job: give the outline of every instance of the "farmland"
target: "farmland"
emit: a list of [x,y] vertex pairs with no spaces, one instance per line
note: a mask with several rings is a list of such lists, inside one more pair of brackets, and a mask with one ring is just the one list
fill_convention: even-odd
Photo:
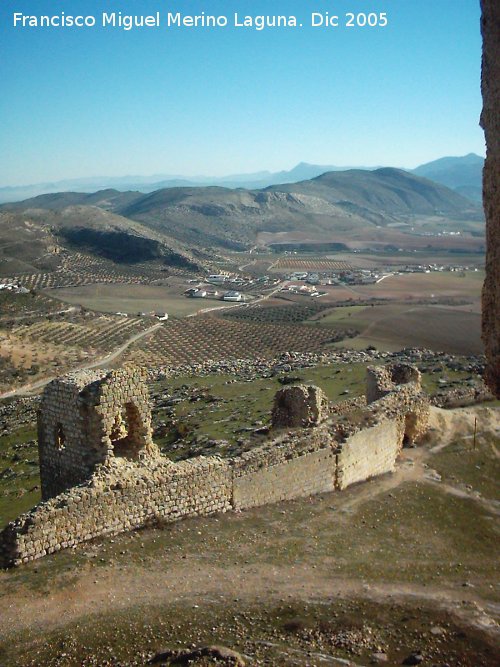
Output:
[[391,276],[376,284],[364,285],[357,285],[350,288],[361,298],[397,299],[405,300],[416,299],[440,299],[449,298],[479,300],[484,276],[482,271],[469,271],[467,272],[443,272],[421,273],[410,273]]
[[284,257],[279,259],[273,264],[271,269],[273,272],[290,271],[346,271],[351,269],[352,265],[346,261],[330,259],[324,256],[312,256],[305,258]]
[[271,358],[287,350],[299,352],[316,352],[331,349],[331,344],[347,335],[344,331],[340,334],[333,329],[295,325],[260,324],[221,319],[212,316],[170,320],[161,328],[141,341],[137,346],[132,346],[123,359],[148,366],[177,365],[188,363],[199,363],[209,360],[252,358]]
[[[129,318],[99,315],[92,313],[82,313],[77,309],[67,309],[56,314],[47,314],[42,318],[29,316],[0,320],[0,391],[6,391],[27,383],[33,383],[50,374],[61,374],[86,363],[90,363],[121,346],[128,340],[151,326],[151,320],[143,318]],[[42,298],[39,303],[45,304]]]
[[238,308],[222,311],[221,315],[227,319],[263,323],[267,322],[272,323],[281,323],[286,324],[302,322],[332,307],[328,304],[316,302],[300,303],[290,303],[284,300],[275,299],[265,303],[261,303],[245,308]]
[[362,349],[371,344],[382,350],[393,351],[406,347],[422,347],[439,351],[445,351],[455,354],[482,354],[482,345],[480,335],[480,315],[475,312],[466,312],[438,306],[408,306],[400,304],[369,306],[357,306],[339,309],[335,313],[315,322],[322,326],[332,326],[337,330],[343,327],[358,329],[360,335],[348,341],[349,346],[355,349]]
[[[312,299],[306,294],[277,291],[272,281],[240,281],[238,289],[243,290],[250,304],[217,310],[217,317],[207,317],[203,309],[221,309],[220,298],[188,299],[184,291],[194,283],[193,276],[154,272],[141,266],[125,267],[80,253],[73,255],[73,264],[65,257],[62,269],[51,274],[25,274],[22,283],[32,288],[29,294],[0,294],[0,388],[13,388],[90,363],[120,348],[123,343],[152,325],[155,320],[136,317],[141,313],[168,313],[170,319],[164,326],[124,352],[113,363],[132,362],[156,367],[212,360],[278,356],[283,350],[320,352],[339,347],[363,349],[371,345],[381,350],[392,351],[414,346],[460,354],[480,354],[480,293],[483,271],[447,271],[427,273],[401,273],[387,276],[375,284],[321,285],[321,299]],[[330,261],[327,254],[312,259]],[[52,288],[38,289],[42,285],[59,285]],[[125,318],[119,312],[134,316]]]
[[170,315],[180,317],[196,313],[200,308],[207,307],[207,303],[201,300],[185,298],[180,289],[172,289],[166,286],[160,286],[144,284],[105,284],[107,285],[94,284],[77,287],[59,288],[56,293],[57,297],[69,303],[78,304],[95,311],[111,313],[120,312],[134,315],[140,312],[166,312]]
[[64,287],[85,285],[93,283],[115,284],[120,283],[134,283],[139,284],[150,279],[151,269],[142,272],[140,267],[131,268],[124,265],[119,266],[109,261],[93,256],[80,253],[65,254],[61,259],[60,266],[54,271],[49,272],[39,271],[34,273],[26,272],[9,275],[8,280],[24,287],[37,290]]

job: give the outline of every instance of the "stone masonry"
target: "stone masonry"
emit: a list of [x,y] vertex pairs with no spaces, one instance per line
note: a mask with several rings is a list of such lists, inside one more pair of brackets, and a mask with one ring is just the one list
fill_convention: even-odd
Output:
[[417,392],[421,391],[421,375],[419,371],[415,366],[408,364],[393,364],[385,366],[372,366],[367,369],[367,382],[366,395],[367,403],[371,403],[394,391],[398,385],[405,385],[409,383],[413,383]]
[[486,274],[482,298],[482,334],[487,360],[487,365],[485,378],[493,393],[500,398],[500,3],[496,0],[481,0],[482,12],[481,27],[483,38],[482,80],[483,110],[481,116],[481,124],[484,129],[487,149],[483,177],[483,198],[486,221]]
[[272,424],[274,428],[298,427],[300,426],[305,427],[317,425],[325,418],[328,408],[328,401],[323,391],[319,388],[315,386],[295,385],[297,386],[285,387],[276,393],[274,403],[272,414]]
[[45,500],[89,479],[98,465],[106,464],[114,458],[136,461],[159,456],[159,451],[152,441],[151,416],[147,387],[140,372],[132,375],[124,370],[108,371],[85,371],[65,376],[50,383],[43,394],[38,419],[38,436],[42,491],[42,496]]
[[391,367],[386,369],[369,369],[367,390],[371,398],[366,407],[360,399],[343,403],[341,410],[332,409],[322,391],[318,387],[292,386],[279,391],[275,400],[272,438],[264,444],[234,458],[203,457],[175,463],[162,456],[151,437],[151,418],[146,384],[142,372],[129,369],[75,373],[54,381],[45,388],[39,415],[39,448],[43,502],[10,524],[0,533],[0,563],[4,566],[18,565],[103,535],[113,535],[159,521],[173,521],[183,517],[203,516],[342,489],[352,484],[393,470],[404,442],[413,442],[426,431],[429,403],[420,390],[418,370],[410,367]]

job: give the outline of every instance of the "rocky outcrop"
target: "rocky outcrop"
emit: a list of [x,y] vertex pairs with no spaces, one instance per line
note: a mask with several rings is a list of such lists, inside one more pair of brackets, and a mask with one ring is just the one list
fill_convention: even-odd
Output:
[[500,398],[500,3],[496,0],[481,0],[482,12],[481,26],[483,39],[482,83],[483,105],[481,124],[485,132],[487,152],[483,176],[483,196],[487,228],[486,234],[487,240],[486,275],[483,291],[483,339],[487,359],[486,380],[496,396]]

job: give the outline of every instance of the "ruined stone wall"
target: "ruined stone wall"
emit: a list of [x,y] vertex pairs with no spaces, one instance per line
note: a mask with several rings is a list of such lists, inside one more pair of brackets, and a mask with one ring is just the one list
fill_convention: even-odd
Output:
[[105,464],[115,457],[136,460],[160,455],[152,441],[151,416],[147,386],[140,371],[132,372],[122,369],[110,371],[83,371],[65,376],[50,383],[46,388],[42,397],[38,421],[38,434],[42,498],[48,499],[88,479],[99,464]]
[[333,451],[336,444],[327,425],[318,428],[298,433],[291,432],[287,435],[281,436],[232,460],[233,478],[233,502],[235,510],[334,490],[335,462]]
[[99,471],[90,483],[79,486],[39,505],[7,526],[0,538],[0,561],[5,565],[17,565],[103,535],[112,535],[146,525],[156,520],[171,521],[184,517],[203,516],[226,511],[231,508],[232,484],[232,474],[228,463],[219,459],[201,457],[197,460],[182,462],[174,466],[160,463],[148,469],[131,463],[120,464]]
[[316,425],[325,419],[328,413],[328,401],[323,391],[318,387],[311,385],[294,385],[296,386],[285,387],[276,393],[272,413],[272,424],[274,428],[306,427]]
[[[356,407],[364,402],[354,401],[351,422],[348,414],[323,419],[319,425],[277,431],[274,439],[235,458],[201,457],[175,464],[160,455],[150,438],[147,401],[140,377],[131,372],[111,371],[92,376],[90,384],[82,386],[89,379],[89,375],[71,376],[49,387],[44,398],[48,413],[40,416],[45,428],[64,418],[64,410],[74,417],[68,397],[74,397],[78,408],[85,407],[85,419],[76,422],[74,434],[66,421],[67,435],[64,446],[83,456],[89,450],[93,468],[88,479],[53,498],[48,499],[9,525],[0,535],[0,564],[13,565],[28,561],[99,536],[114,534],[146,525],[157,520],[171,521],[184,517],[203,516],[232,509],[238,510],[274,502],[345,488],[349,485],[393,470],[404,439],[427,428],[428,404],[415,383],[401,385],[364,409]],[[132,403],[143,407],[136,414],[137,422],[125,437],[122,433],[115,416],[122,406]],[[61,484],[70,478],[73,458],[61,459]],[[60,389],[65,399],[53,414],[51,401]],[[304,398],[318,397],[321,407],[325,403],[319,391],[306,390]],[[54,451],[50,447],[41,456],[47,466],[52,460]],[[137,383],[140,397],[130,394]],[[96,451],[103,462],[96,463]],[[290,396],[296,396],[291,388],[287,388]],[[347,411],[347,402],[339,412]]]
[[340,444],[337,451],[336,466],[336,481],[335,486],[340,490],[344,489],[350,485],[394,470],[397,458],[400,453],[403,442],[404,430],[404,417],[390,420],[385,420],[375,426],[361,430],[348,437],[345,442]]
[[494,394],[500,398],[500,3],[496,0],[481,0],[482,12],[481,26],[483,39],[482,83],[483,105],[481,124],[484,129],[487,149],[483,178],[483,197],[486,220],[486,239],[487,243],[486,264],[486,276],[483,289],[482,306],[483,315],[482,334],[487,359],[486,380]]
[[233,503],[234,509],[242,509],[327,492],[334,490],[335,465],[335,457],[330,447],[292,459],[283,463],[264,467],[259,470],[235,476],[233,490]]
[[49,384],[43,393],[38,418],[38,436],[42,498],[48,499],[88,479],[92,473],[94,466],[87,453],[86,444],[88,437],[85,415],[78,407],[79,393],[86,385],[98,378],[98,373],[89,372],[78,376],[62,378]]
[[385,366],[376,366],[368,367],[367,371],[366,388],[366,401],[369,404],[382,398],[391,392],[398,386],[413,383],[415,391],[421,391],[421,375],[419,371],[415,366],[408,364],[392,364]]

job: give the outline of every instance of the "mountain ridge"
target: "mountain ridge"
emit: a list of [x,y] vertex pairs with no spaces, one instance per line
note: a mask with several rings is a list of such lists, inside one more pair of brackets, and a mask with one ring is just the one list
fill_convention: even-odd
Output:
[[[234,189],[219,186],[166,188],[147,193],[107,189],[94,193],[53,193],[0,207],[0,211],[25,212],[45,210],[59,215],[58,224],[69,241],[90,244],[94,252],[102,252],[93,220],[98,209],[108,216],[118,216],[119,224],[112,234],[122,234],[130,222],[129,235],[137,238],[138,223],[143,237],[153,235],[146,244],[153,254],[161,251],[150,248],[159,241],[171,250],[176,243],[187,257],[192,249],[211,249],[242,250],[254,246],[261,234],[290,234],[317,241],[345,243],[354,239],[359,243],[400,244],[413,239],[390,227],[409,229],[414,218],[443,217],[480,222],[483,218],[481,209],[465,198],[446,187],[402,170],[391,168],[382,168],[372,171],[354,169],[341,172],[328,172],[307,180],[252,190],[242,188]],[[105,243],[109,253],[113,253],[112,239],[108,238]],[[89,224],[85,225],[85,210],[89,217]],[[78,225],[75,221],[75,208],[78,209]]]
[[[116,177],[103,176],[71,179],[20,186],[0,186],[0,203],[11,203],[45,194],[61,192],[83,192],[90,193],[110,189],[137,191],[148,193],[164,188],[216,186],[232,188],[260,189],[274,185],[298,182],[314,178],[324,173],[353,170],[374,171],[382,167],[317,165],[302,161],[290,169],[273,172],[267,170],[216,177],[205,176],[161,175],[143,176],[135,175]],[[414,169],[404,170],[434,180],[454,189],[461,188],[465,196],[477,201],[484,158],[473,153],[460,157],[444,157],[421,165]]]

